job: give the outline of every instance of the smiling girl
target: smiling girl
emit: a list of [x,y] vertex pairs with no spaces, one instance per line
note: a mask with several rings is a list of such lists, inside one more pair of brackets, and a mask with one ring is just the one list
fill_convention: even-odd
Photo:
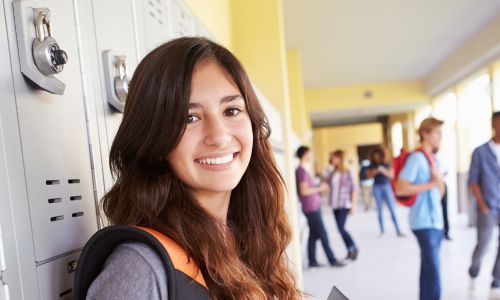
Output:
[[[180,38],[167,43],[149,53],[138,66],[131,81],[122,123],[117,133],[110,152],[110,165],[116,177],[116,185],[104,196],[104,211],[114,224],[126,224],[151,228],[167,236],[177,243],[197,265],[206,282],[210,299],[298,299],[300,295],[288,266],[285,249],[290,241],[291,234],[284,208],[285,193],[283,180],[275,164],[269,140],[270,129],[267,120],[245,72],[236,58],[226,49],[204,38]],[[138,242],[127,242],[117,247],[107,261],[104,268],[91,285],[87,297],[93,299],[129,299],[138,296],[145,299],[167,299],[165,274],[159,257],[150,248]]]

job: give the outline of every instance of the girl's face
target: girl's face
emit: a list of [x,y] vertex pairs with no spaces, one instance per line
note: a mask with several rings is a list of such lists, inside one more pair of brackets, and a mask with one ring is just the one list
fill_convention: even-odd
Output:
[[188,124],[179,144],[169,154],[167,158],[177,177],[185,184],[190,187],[195,194],[218,193],[227,193],[236,187],[248,166],[253,146],[253,135],[251,122],[247,112],[245,102],[239,90],[215,62],[208,60],[196,66],[191,84]]
[[341,160],[339,156],[332,155],[331,158],[331,159],[333,166],[338,166]]

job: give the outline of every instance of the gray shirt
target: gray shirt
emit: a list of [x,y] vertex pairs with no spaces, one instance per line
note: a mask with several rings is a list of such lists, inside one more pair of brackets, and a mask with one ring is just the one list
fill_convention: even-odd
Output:
[[143,243],[137,242],[128,242],[118,246],[106,261],[103,269],[96,279],[92,283],[87,293],[87,299],[91,300],[98,299],[114,300],[123,299],[144,299],[159,300],[168,298],[167,287],[167,279],[166,272],[160,257],[155,251]]

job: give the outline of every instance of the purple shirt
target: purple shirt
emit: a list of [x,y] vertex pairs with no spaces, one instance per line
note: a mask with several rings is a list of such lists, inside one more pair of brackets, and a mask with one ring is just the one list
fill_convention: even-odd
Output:
[[300,183],[307,182],[309,187],[315,187],[314,182],[311,177],[305,169],[300,165],[296,170],[297,191],[299,196],[299,199],[302,204],[302,209],[304,213],[307,213],[315,211],[319,209],[321,200],[319,193],[315,193],[311,195],[305,196],[301,195],[299,187]]

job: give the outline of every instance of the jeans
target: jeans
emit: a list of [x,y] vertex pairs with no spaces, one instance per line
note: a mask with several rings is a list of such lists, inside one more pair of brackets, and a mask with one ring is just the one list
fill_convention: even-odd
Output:
[[337,261],[330,247],[327,235],[326,230],[323,223],[321,213],[321,209],[318,209],[317,211],[305,213],[308,223],[309,227],[308,250],[308,255],[309,265],[317,265],[316,254],[316,240],[320,239],[325,252],[329,262],[331,265]]
[[390,214],[398,235],[401,233],[395,213],[395,200],[393,192],[389,182],[385,184],[373,184],[373,193],[375,200],[377,208],[379,227],[380,225],[380,230],[383,235],[384,232],[384,228],[382,211],[383,201],[387,204]]
[[[500,214],[492,210],[491,210],[486,214],[478,212],[477,233],[477,243],[472,256],[472,260],[471,265],[469,269],[469,275],[473,278],[477,277],[479,273],[482,260],[488,248],[489,243],[492,239],[494,228],[500,226]],[[492,287],[500,287],[500,243],[497,250],[497,255],[492,274],[493,278]]]
[[439,255],[441,242],[443,238],[443,231],[436,229],[422,229],[413,231],[418,241],[421,253],[420,284],[420,300],[439,300],[441,292],[440,273],[440,259]]
[[333,212],[338,229],[347,248],[348,252],[350,252],[356,250],[356,247],[354,242],[352,238],[345,228],[345,224],[349,213],[349,209],[334,209]]

